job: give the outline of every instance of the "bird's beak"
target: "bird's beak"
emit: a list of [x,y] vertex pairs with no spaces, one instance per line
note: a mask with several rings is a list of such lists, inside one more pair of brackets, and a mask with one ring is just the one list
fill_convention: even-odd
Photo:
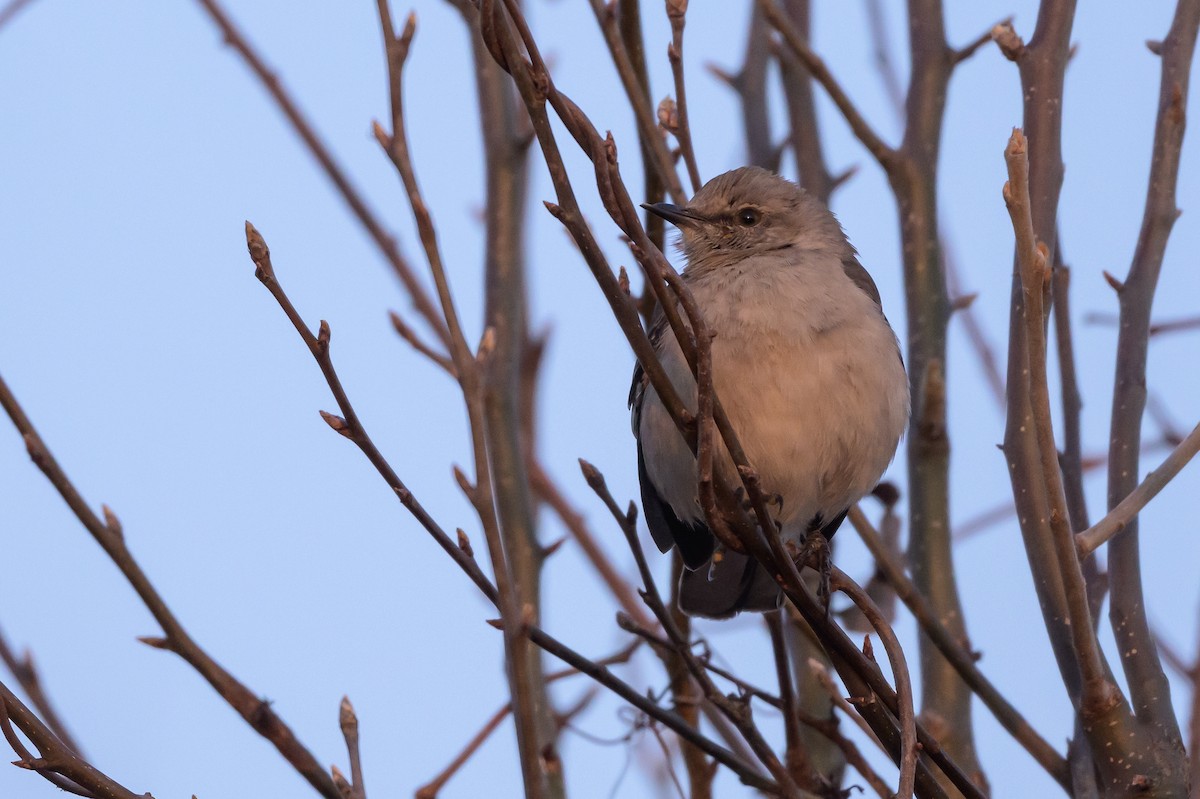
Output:
[[677,226],[684,227],[694,226],[703,221],[699,216],[685,209],[669,203],[657,203],[653,204],[643,203],[641,207],[654,214]]

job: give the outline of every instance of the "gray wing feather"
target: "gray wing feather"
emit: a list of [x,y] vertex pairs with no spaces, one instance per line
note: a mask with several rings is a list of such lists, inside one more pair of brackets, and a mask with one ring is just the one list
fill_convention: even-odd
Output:
[[842,263],[845,274],[850,280],[882,309],[880,294],[872,278],[854,255],[851,254],[843,258]]

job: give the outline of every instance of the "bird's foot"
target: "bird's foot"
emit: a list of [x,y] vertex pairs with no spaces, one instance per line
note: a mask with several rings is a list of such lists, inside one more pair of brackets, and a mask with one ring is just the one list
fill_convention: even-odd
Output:
[[798,565],[811,567],[818,574],[817,593],[818,599],[822,605],[827,618],[829,613],[831,594],[831,552],[828,540],[822,535],[811,531],[799,546],[796,561]]

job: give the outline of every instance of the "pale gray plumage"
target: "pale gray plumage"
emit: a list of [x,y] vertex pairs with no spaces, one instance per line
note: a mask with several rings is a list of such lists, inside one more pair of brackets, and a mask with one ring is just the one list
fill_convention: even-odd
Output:
[[[893,457],[909,416],[908,385],[896,338],[883,314],[878,291],[832,213],[796,185],[765,170],[747,166],[709,181],[684,209],[662,204],[646,207],[679,227],[687,265],[682,275],[712,332],[713,386],[766,493],[783,499],[775,517],[785,538],[798,541],[815,529],[832,536],[850,506],[874,487]],[[776,608],[780,592],[771,577],[754,562],[730,551],[713,561],[714,541],[698,504],[696,460],[639,368],[631,393],[644,511],[654,539],[663,552],[678,545],[686,566],[679,601],[685,612],[723,618],[740,611]],[[650,332],[659,356],[676,389],[695,408],[695,380],[676,340],[660,313]],[[735,487],[740,480],[722,444],[715,458],[715,468]]]

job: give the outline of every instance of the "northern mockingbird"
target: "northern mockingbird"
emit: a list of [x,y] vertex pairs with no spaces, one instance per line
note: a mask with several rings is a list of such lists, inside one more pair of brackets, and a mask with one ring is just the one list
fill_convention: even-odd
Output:
[[[908,383],[896,337],[882,311],[879,293],[831,211],[793,183],[758,167],[745,167],[720,175],[701,188],[686,207],[658,204],[644,207],[679,227],[687,265],[682,274],[710,330],[713,386],[767,495],[778,499],[775,518],[785,539],[800,541],[815,530],[832,537],[851,505],[873,489],[894,456],[909,416]],[[663,552],[677,546],[685,566],[680,593],[680,607],[689,614],[720,618],[745,610],[765,611],[779,606],[779,589],[769,573],[751,558],[729,551],[714,559],[717,543],[700,510],[696,459],[638,366],[630,395],[644,513],[655,543]],[[697,403],[694,376],[660,308],[651,323],[650,337],[670,379],[694,412]],[[722,441],[714,452],[714,468],[734,487],[742,484]]]

